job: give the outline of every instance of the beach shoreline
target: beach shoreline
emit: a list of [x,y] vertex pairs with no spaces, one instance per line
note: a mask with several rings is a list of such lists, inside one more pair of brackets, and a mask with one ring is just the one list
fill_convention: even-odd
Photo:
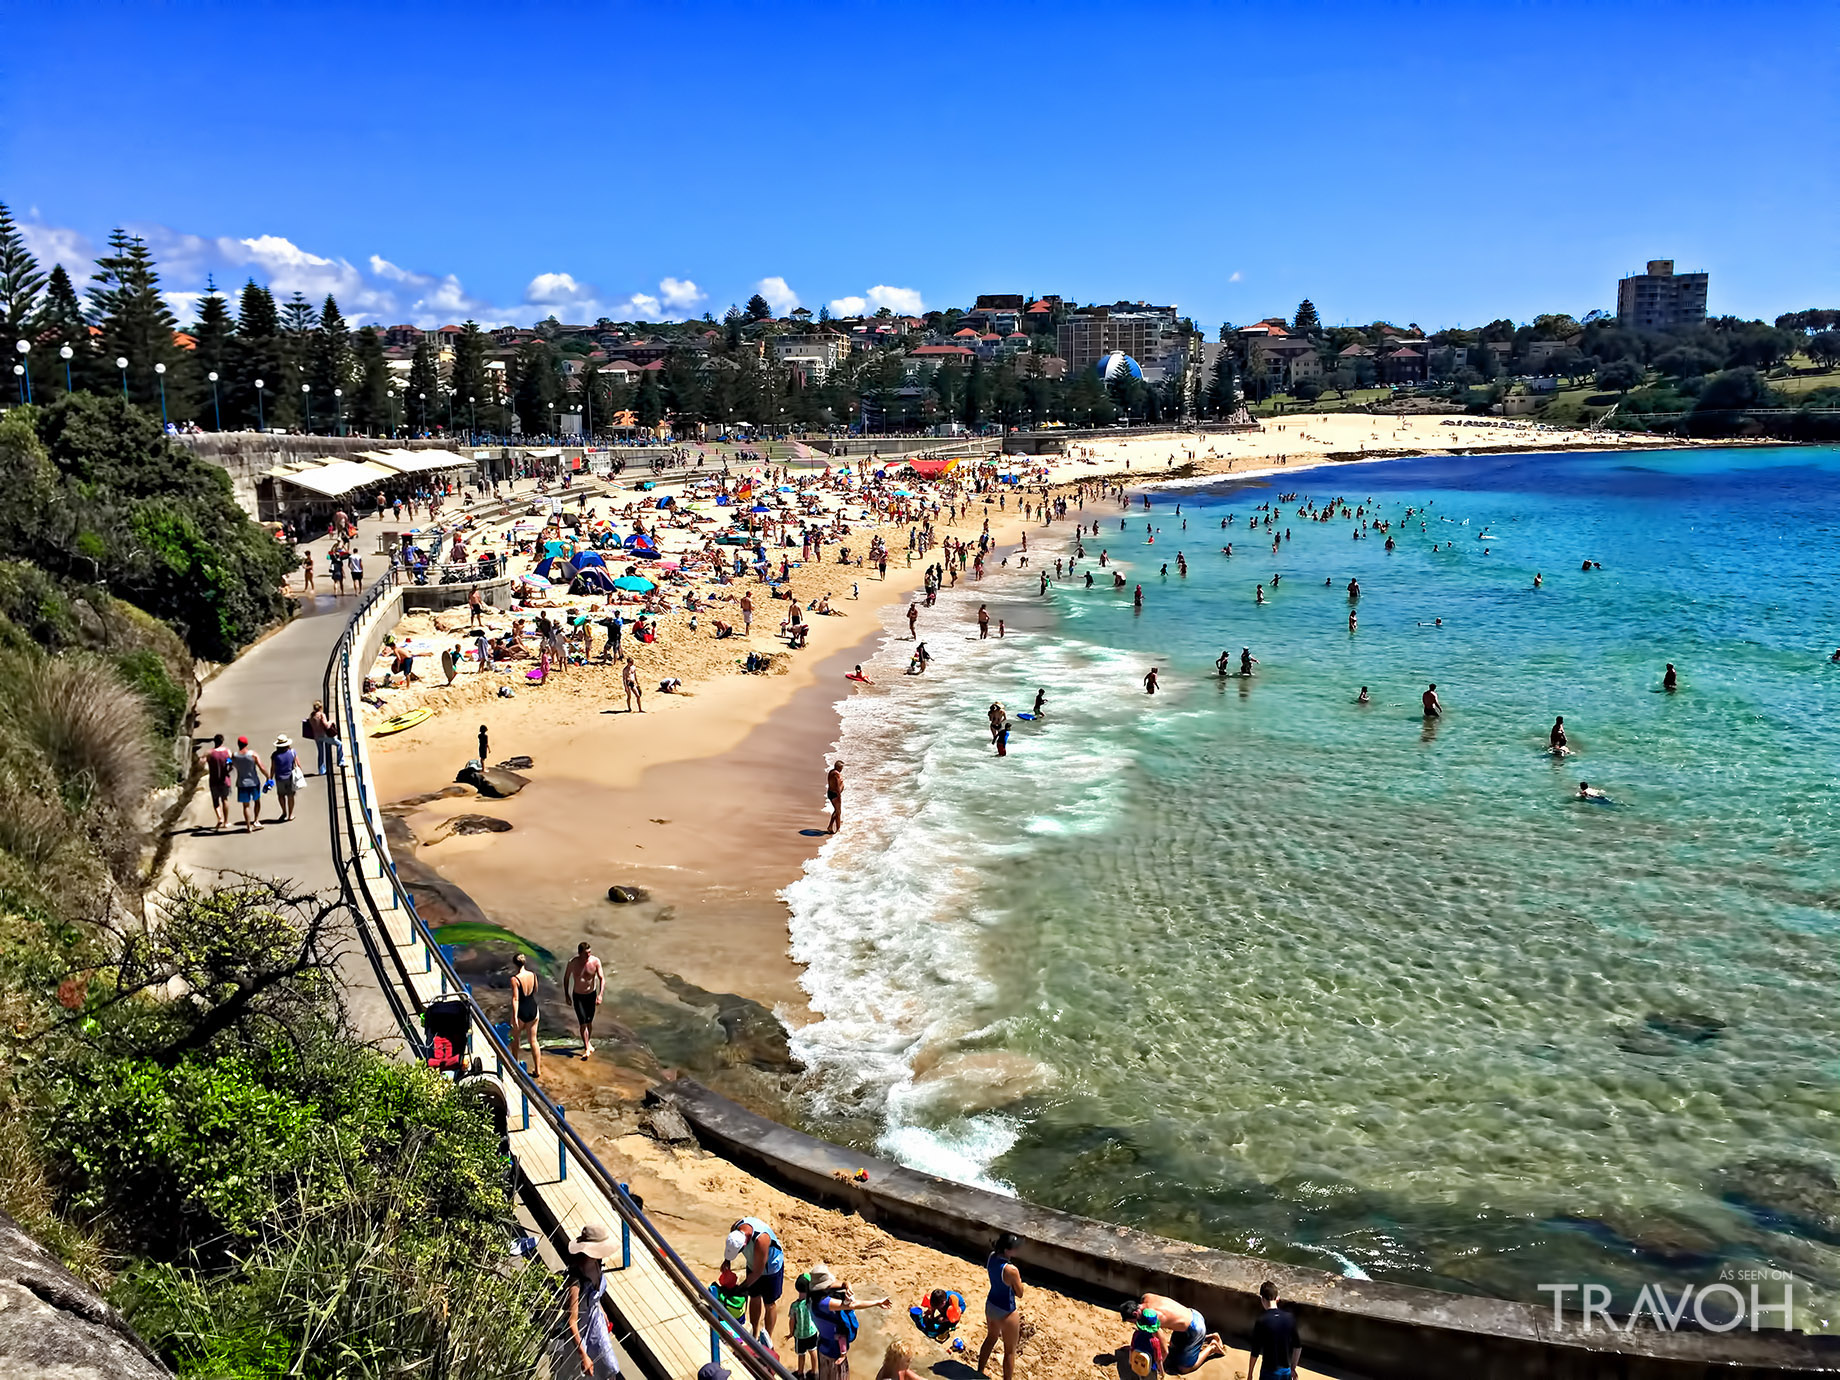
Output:
[[[470,896],[495,922],[559,953],[588,938],[642,1001],[670,999],[655,972],[761,1003],[792,1028],[813,1018],[791,949],[783,891],[824,844],[823,771],[841,731],[842,675],[901,635],[882,615],[890,607],[917,600],[923,567],[891,568],[884,582],[861,567],[816,566],[804,572],[810,588],[861,586],[861,598],[837,598],[850,623],[814,618],[813,655],[792,658],[783,675],[686,677],[687,695],[647,695],[644,720],[617,706],[618,682],[603,672],[570,672],[562,704],[548,686],[509,701],[464,702],[409,734],[378,740],[372,748],[381,793],[390,801],[431,794],[452,783],[456,767],[475,754],[475,714],[491,726],[494,759],[523,754],[535,762],[527,789],[490,807],[512,827],[508,834],[453,835],[420,855],[421,863]],[[1427,418],[1299,415],[1258,432],[1226,436],[1171,431],[1077,447],[1074,455],[1050,457],[1052,487],[1104,482],[1134,489],[1185,489],[1306,475],[1314,470],[1436,453],[1495,453],[1539,449],[1649,449],[1656,443],[1492,427],[1485,439]],[[1059,537],[1069,524],[1026,522],[1012,509],[989,511],[999,562],[1028,530]],[[481,802],[463,797],[436,799],[404,813],[406,826],[420,838]],[[941,533],[972,539],[982,525],[981,502]],[[647,902],[617,907],[605,898],[615,884],[649,892]],[[1373,442],[1406,440],[1401,449],[1344,450],[1362,429]],[[751,645],[760,646],[774,606],[762,597]],[[892,548],[901,529],[883,527]]]

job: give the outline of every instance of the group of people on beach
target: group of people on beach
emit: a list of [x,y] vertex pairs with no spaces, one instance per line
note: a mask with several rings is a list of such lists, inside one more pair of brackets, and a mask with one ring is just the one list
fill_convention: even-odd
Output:
[[[786,1367],[799,1380],[850,1380],[850,1352],[859,1334],[858,1309],[892,1309],[892,1297],[864,1298],[820,1261],[795,1278],[783,1341],[792,1348]],[[734,1221],[721,1246],[721,1275],[712,1290],[760,1346],[779,1357],[781,1308],[787,1285],[787,1246],[765,1218],[750,1214]],[[620,1248],[611,1233],[597,1223],[583,1227],[569,1243],[563,1320],[553,1358],[558,1376],[607,1377],[619,1374],[600,1301],[606,1290],[606,1259]],[[1193,1374],[1230,1351],[1225,1339],[1209,1328],[1200,1310],[1158,1293],[1146,1292],[1119,1305],[1118,1314],[1133,1330],[1119,1351],[1139,1378]],[[1003,1380],[1013,1380],[1023,1344],[1025,1287],[1017,1257],[1023,1243],[1015,1233],[1003,1232],[992,1241],[985,1259],[984,1332],[975,1367],[983,1375],[1000,1346]],[[1281,1305],[1276,1284],[1267,1280],[1258,1289],[1260,1310],[1250,1331],[1247,1380],[1294,1380],[1302,1356],[1296,1317]],[[923,1338],[958,1353],[966,1343],[954,1335],[964,1315],[967,1291],[934,1287],[908,1313]],[[913,1344],[899,1337],[890,1340],[874,1380],[915,1380]],[[700,1371],[698,1380],[718,1380]]]

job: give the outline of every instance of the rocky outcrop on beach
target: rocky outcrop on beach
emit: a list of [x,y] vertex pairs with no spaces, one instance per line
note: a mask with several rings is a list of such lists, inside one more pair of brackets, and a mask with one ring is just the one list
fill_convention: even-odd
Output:
[[496,817],[473,813],[467,813],[445,819],[419,841],[422,846],[430,846],[456,834],[465,835],[508,832],[513,828],[509,822]]
[[674,974],[652,969],[655,975],[683,1004],[700,1009],[713,1008],[715,1019],[722,1028],[726,1042],[720,1057],[729,1065],[745,1065],[767,1073],[794,1073],[803,1071],[803,1066],[791,1053],[787,1030],[770,1010],[756,1001],[735,994],[710,992]]
[[169,1374],[120,1314],[59,1263],[9,1216],[0,1212],[0,1380],[16,1377],[54,1377],[58,1380],[163,1380]]
[[483,768],[469,763],[456,776],[456,782],[473,787],[482,796],[495,799],[507,798],[516,794],[529,784],[529,779],[517,772],[502,768]]

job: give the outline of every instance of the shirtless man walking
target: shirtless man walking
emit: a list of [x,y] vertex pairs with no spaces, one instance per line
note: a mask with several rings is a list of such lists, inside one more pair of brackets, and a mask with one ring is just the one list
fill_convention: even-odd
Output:
[[1430,683],[1427,690],[1421,697],[1424,717],[1428,719],[1441,718],[1441,702],[1436,692],[1437,688],[1436,683]]
[[583,1048],[580,1057],[586,1059],[592,1055],[591,1033],[593,1020],[604,993],[605,979],[601,962],[591,951],[591,946],[585,940],[578,945],[578,953],[564,969],[563,983],[575,1012]]
[[826,833],[835,834],[840,829],[842,818],[843,781],[842,772],[843,762],[839,758],[831,765],[826,778],[826,796],[832,811]]

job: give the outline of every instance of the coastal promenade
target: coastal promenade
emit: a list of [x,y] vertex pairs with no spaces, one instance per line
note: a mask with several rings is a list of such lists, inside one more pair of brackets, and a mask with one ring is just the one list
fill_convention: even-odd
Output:
[[[400,612],[401,595],[386,578],[362,596],[302,595],[300,614],[208,681],[197,705],[202,746],[220,731],[232,747],[240,734],[266,762],[278,733],[296,739],[304,772],[316,765],[311,744],[300,741],[301,721],[319,698],[345,733],[346,760],[327,777],[308,775],[293,821],[281,824],[272,792],[262,798],[263,829],[247,834],[232,803],[232,828],[218,832],[207,792],[196,792],[172,830],[165,883],[233,884],[240,878],[276,879],[301,892],[342,893],[345,913],[332,927],[334,960],[347,1013],[360,1035],[401,1058],[426,1057],[423,1015],[432,1004],[471,999],[396,881],[369,776],[357,699],[364,668]],[[575,1230],[592,1222],[619,1228],[624,1246],[617,1268],[610,1270],[606,1301],[624,1352],[651,1380],[686,1380],[726,1347],[728,1365],[760,1380],[783,1380],[784,1371],[723,1313],[637,1204],[603,1167],[505,1047],[474,1006],[466,1087],[501,1115],[527,1214],[548,1240],[552,1260]],[[323,567],[324,541],[311,548]]]

